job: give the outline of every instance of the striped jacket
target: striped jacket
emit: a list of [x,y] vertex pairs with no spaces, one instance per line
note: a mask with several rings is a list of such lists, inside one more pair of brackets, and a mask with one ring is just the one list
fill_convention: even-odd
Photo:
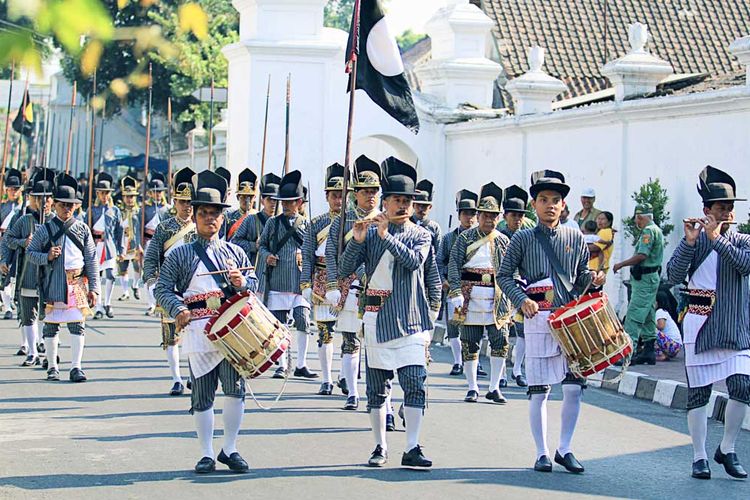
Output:
[[145,205],[145,223],[147,226],[157,213],[159,218],[159,224],[172,216],[169,213],[171,206],[167,204],[157,203],[155,204],[153,200],[148,200]]
[[[48,302],[67,302],[67,280],[65,271],[64,252],[52,262],[48,261],[46,248],[54,234],[49,234],[47,228],[51,223],[51,219],[46,224],[38,227],[27,249],[26,255],[30,263],[35,264],[46,271],[45,283],[40,283],[40,289],[44,296],[44,300]],[[99,294],[99,267],[95,255],[96,251],[94,240],[88,227],[84,222],[77,220],[69,227],[69,232],[77,237],[84,247],[83,255],[84,259],[84,266],[83,273],[88,280],[89,291]],[[51,244],[62,246],[68,238],[64,233],[59,239]]]
[[[576,293],[580,294],[593,280],[593,274],[588,268],[589,252],[581,231],[560,225],[552,229],[539,223],[535,228],[519,230],[513,235],[498,274],[498,282],[503,292],[518,309],[528,297],[523,289],[516,281],[518,274],[528,285],[544,279],[552,278],[554,291],[553,307],[561,307],[574,299]],[[569,281],[573,286],[573,290],[569,292],[554,271],[542,247],[534,235],[535,230],[548,234],[553,249]]]
[[[424,266],[431,254],[431,236],[429,232],[408,222],[402,225],[389,224],[388,234],[384,239],[378,236],[376,227],[369,227],[365,242],[359,243],[353,240],[348,244],[341,257],[339,272],[339,279],[350,275],[364,263],[367,275],[373,274],[386,249],[394,256],[392,295],[386,299],[377,316],[376,331],[377,342],[383,343],[409,335],[431,330],[434,326],[429,317],[430,308],[426,297],[440,296],[441,290],[439,281],[431,284],[425,283]],[[439,300],[432,310],[437,311],[440,306]],[[424,290],[426,286],[433,288],[429,293]],[[434,261],[432,267],[437,271]]]
[[13,210],[14,214],[10,220],[6,230],[9,230],[18,219],[23,215],[24,211],[24,205],[20,202],[14,202],[7,201],[0,203],[0,224],[5,221],[6,218]]
[[424,228],[431,234],[432,240],[431,242],[433,249],[434,254],[437,256],[439,252],[440,246],[442,239],[442,230],[440,226],[436,221],[429,219],[421,221],[416,220],[416,218],[412,216],[412,222],[419,226]]
[[16,280],[16,290],[26,289],[35,290],[38,288],[39,273],[38,272],[38,266],[28,261],[25,254],[28,237],[34,233],[39,226],[40,222],[38,213],[27,209],[27,213],[20,217],[14,224],[5,234],[1,244],[3,248],[7,248],[7,252],[3,255],[3,262],[10,267],[9,259],[13,259],[17,269],[22,270],[23,274],[21,278]]
[[750,280],[750,236],[731,231],[711,242],[703,231],[694,246],[689,246],[684,238],[675,250],[667,265],[667,279],[670,285],[680,285],[697,270],[711,251],[715,250],[718,254],[716,300],[711,313],[698,334],[696,342],[696,353],[701,353],[713,349],[720,348],[740,351],[750,348],[750,296],[749,292]]
[[[147,248],[144,257],[143,277],[142,278],[144,283],[151,284],[155,282],[158,277],[160,269],[164,261],[165,248],[164,247],[165,243],[178,233],[182,227],[191,221],[183,223],[176,217],[172,217],[158,224],[156,231]],[[195,230],[186,234],[185,242],[191,242],[195,237]]]
[[303,288],[312,287],[314,271],[317,260],[315,253],[318,247],[318,236],[325,228],[330,227],[334,215],[330,211],[313,218],[310,224],[310,228],[305,235],[302,247],[302,258],[303,262],[301,274],[301,284]]
[[[92,225],[91,232],[104,211],[105,217],[105,229],[103,237],[105,246],[105,261],[123,254],[122,244],[121,246],[123,230],[120,221],[122,218],[121,210],[116,206],[106,206],[97,204],[93,207],[91,221]],[[84,216],[84,220],[88,221],[88,212]]]
[[[448,280],[450,285],[449,296],[459,296],[462,292],[462,271],[467,259],[467,247],[486,236],[477,226],[461,233],[452,249],[448,269]],[[496,278],[495,283],[495,298],[494,302],[495,310],[495,322],[497,326],[501,327],[508,322],[512,306],[506,295],[501,291]],[[492,243],[493,249],[492,261],[495,278],[499,275],[499,271],[510,241],[504,234],[498,232]]]
[[[166,310],[170,317],[176,318],[179,313],[188,309],[176,291],[183,292],[188,289],[190,283],[197,270],[200,260],[191,243],[179,247],[169,254],[163,264],[154,291],[154,295],[158,304]],[[236,267],[250,267],[250,262],[243,250],[236,245],[223,241],[217,237],[209,241],[197,235],[195,241],[205,248],[212,247],[214,263],[218,269],[227,269],[226,261],[232,259]],[[231,288],[234,292],[239,293],[245,291],[256,291],[258,283],[254,271],[248,270],[243,272],[246,279],[246,285],[242,288]]]
[[[3,277],[2,284],[3,289],[10,283],[11,278],[16,277],[16,260],[13,255],[15,252],[9,248],[4,243],[4,237],[0,233],[0,258],[2,262],[6,262],[9,268],[9,272]],[[0,224],[13,212],[6,230],[8,232],[21,217],[25,211],[21,203],[14,203],[7,201],[0,204]]]
[[252,264],[257,266],[256,273],[262,284],[262,278],[260,266],[260,262],[256,264],[258,249],[258,243],[263,232],[265,226],[270,217],[263,211],[247,216],[231,239],[231,242],[241,247],[246,253]]
[[452,249],[459,235],[465,231],[460,226],[445,235],[441,240],[440,247],[437,256],[437,263],[441,278],[444,282],[448,282],[448,267]]
[[[327,290],[334,290],[339,288],[337,278],[343,278],[349,275],[342,276],[338,271],[339,261],[339,254],[338,250],[339,242],[339,234],[341,223],[341,217],[339,216],[333,218],[325,251],[328,284],[327,285]],[[371,212],[366,212],[358,208],[346,210],[344,225],[344,231],[346,237],[354,226],[354,221],[362,219],[373,213]],[[360,266],[349,274],[356,274],[361,284],[364,280],[364,266]],[[344,242],[344,250],[348,243]]]
[[[281,248],[277,248],[278,243],[283,239],[287,231],[282,223],[282,219],[289,220],[286,215],[281,214],[268,220],[263,231],[259,244],[258,264],[265,281],[261,283],[261,289],[265,291],[265,287],[268,283],[270,291],[294,293],[301,294],[300,283],[301,269],[297,261],[297,254],[301,249],[310,222],[298,214],[291,224],[296,228],[296,235],[288,239]],[[276,255],[279,259],[277,264],[269,276],[265,276],[266,268],[266,260],[269,255]]]

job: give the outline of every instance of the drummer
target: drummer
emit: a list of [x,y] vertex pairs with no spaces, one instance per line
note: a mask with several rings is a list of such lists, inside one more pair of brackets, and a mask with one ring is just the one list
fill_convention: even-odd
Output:
[[[188,356],[192,386],[190,411],[194,416],[202,457],[194,468],[197,473],[209,473],[214,471],[216,466],[213,447],[214,417],[214,403],[218,381],[221,381],[225,399],[222,413],[224,428],[224,444],[216,460],[226,465],[234,472],[246,472],[250,467],[237,451],[237,440],[244,412],[245,382],[239,374],[202,332],[205,326],[227,299],[241,292],[257,290],[257,280],[253,270],[243,270],[251,268],[249,259],[240,247],[219,239],[218,235],[223,223],[223,210],[229,207],[223,202],[227,187],[226,181],[216,173],[205,171],[197,175],[197,183],[192,202],[197,234],[193,243],[180,246],[170,252],[161,268],[155,291],[157,301],[175,321],[177,330],[184,330],[183,347]],[[204,276],[210,270],[230,270],[227,274]]]
[[[498,279],[502,291],[525,316],[524,331],[527,345],[526,364],[530,402],[529,420],[536,447],[535,471],[551,472],[552,468],[546,435],[547,403],[552,384],[562,384],[563,398],[560,442],[555,455],[555,461],[571,473],[582,473],[584,468],[572,453],[571,444],[580,409],[582,392],[587,382],[570,372],[558,343],[551,335],[547,321],[552,309],[560,307],[572,300],[591,283],[597,286],[604,284],[605,275],[601,272],[595,273],[588,269],[589,252],[580,231],[560,225],[560,216],[570,189],[561,173],[549,170],[532,173],[530,192],[539,223],[535,228],[519,230],[514,234],[501,266]],[[524,289],[515,281],[519,274],[529,285]]]

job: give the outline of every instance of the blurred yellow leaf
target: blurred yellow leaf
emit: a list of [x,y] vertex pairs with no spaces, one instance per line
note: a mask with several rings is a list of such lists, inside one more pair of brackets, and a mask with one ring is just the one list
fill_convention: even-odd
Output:
[[123,99],[125,98],[129,91],[129,87],[127,83],[121,78],[113,79],[110,84],[110,88],[112,91],[118,98]]
[[101,42],[97,40],[93,40],[87,44],[82,55],[80,64],[81,70],[84,76],[89,76],[93,74],[98,67],[101,56],[103,52],[103,46]]
[[106,100],[100,96],[96,96],[92,98],[91,102],[91,106],[92,106],[94,110],[99,111],[104,107]]
[[190,2],[180,6],[178,10],[178,16],[181,31],[192,31],[197,38],[203,40],[208,36],[208,17],[201,7],[196,3]]
[[35,19],[39,31],[53,31],[67,52],[71,54],[76,54],[81,50],[80,41],[82,35],[108,42],[114,32],[114,28],[109,14],[100,0],[58,0],[54,2],[46,2]]
[[146,88],[150,85],[150,80],[148,74],[142,73],[132,73],[128,78],[129,83],[134,86],[138,88]]
[[122,10],[123,9],[129,4],[129,0],[117,0],[117,4],[118,10]]
[[142,7],[147,8],[152,6],[159,2],[159,0],[140,0],[140,3]]
[[14,62],[35,71],[35,73],[41,76],[42,72],[41,57],[30,32],[17,30],[9,30],[5,31],[0,31],[0,67],[7,67]]

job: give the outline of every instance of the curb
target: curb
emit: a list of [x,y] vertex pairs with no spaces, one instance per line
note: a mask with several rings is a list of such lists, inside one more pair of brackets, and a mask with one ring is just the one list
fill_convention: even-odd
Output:
[[[650,401],[673,409],[686,410],[687,398],[687,384],[671,380],[660,380],[637,372],[629,371],[617,382],[612,381],[620,375],[619,369],[606,368],[606,370],[591,376],[587,380],[589,386],[615,392],[638,399]],[[708,406],[708,416],[720,422],[724,422],[724,413],[728,399],[728,395],[722,392],[712,391]],[[741,427],[746,430],[750,430],[750,413],[749,411]]]

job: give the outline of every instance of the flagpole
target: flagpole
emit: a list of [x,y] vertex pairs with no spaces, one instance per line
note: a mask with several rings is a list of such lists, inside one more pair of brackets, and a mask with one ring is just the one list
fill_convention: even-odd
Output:
[[21,119],[21,132],[19,132],[19,137],[17,145],[16,156],[16,169],[20,171],[21,161],[21,157],[23,141],[24,136],[23,132],[26,120],[26,107],[28,103],[29,74],[29,70],[27,68],[27,74],[25,84],[24,93],[22,99],[22,104],[20,109]]
[[13,61],[11,65],[11,74],[9,84],[8,104],[6,114],[6,123],[4,141],[2,163],[0,174],[0,198],[4,195],[5,172],[8,155],[10,120],[10,114],[12,102],[12,95],[13,83],[15,75],[15,62]]
[[70,166],[72,149],[73,125],[76,104],[77,86],[77,82],[74,80],[73,85],[71,103],[70,117],[69,126],[66,157],[65,168],[65,173],[69,174],[70,170]]
[[[168,200],[171,200],[172,194],[171,190],[172,182],[172,100],[170,96],[168,99],[167,113],[168,123],[168,149],[167,182]],[[144,200],[144,207],[145,205],[145,198]]]
[[345,172],[342,189],[342,200],[343,200],[341,220],[338,237],[338,255],[340,256],[343,252],[345,237],[345,233],[344,229],[346,220],[347,203],[349,179],[351,172],[351,150],[352,144],[357,76],[358,63],[357,58],[360,26],[361,4],[361,0],[356,0],[354,8],[353,23],[352,44],[350,56],[350,75],[349,104],[345,159]]
[[[262,150],[261,164],[260,177],[259,179],[261,182],[265,173],[266,151],[268,130],[269,108],[271,85],[271,76],[269,73],[268,77],[267,92],[265,110],[264,128]],[[260,194],[256,197],[257,211],[261,210]],[[256,185],[256,191],[259,184],[259,181]]]
[[209,119],[208,140],[209,138],[208,147],[208,169],[210,172],[212,168],[213,138],[213,125],[214,103],[214,88],[215,84],[213,76],[211,80],[210,95],[210,108]]
[[106,98],[103,103],[101,114],[101,125],[99,128],[99,142],[98,140],[99,145],[97,157],[97,165],[102,165],[103,143],[103,134],[106,118]]
[[286,119],[285,142],[285,157],[283,167],[283,175],[287,174],[289,170],[290,160],[290,118],[291,96],[291,73],[289,73],[287,78],[286,99]]
[[[144,173],[144,179],[142,191],[142,198],[145,203],[149,171],[149,158],[150,152],[151,130],[152,106],[152,95],[153,91],[152,80],[152,64],[149,62],[149,86],[148,109],[147,119],[146,142],[145,154]],[[140,236],[139,240],[143,237],[145,230],[145,207],[141,209],[140,226]],[[141,253],[141,265],[143,261]]]

